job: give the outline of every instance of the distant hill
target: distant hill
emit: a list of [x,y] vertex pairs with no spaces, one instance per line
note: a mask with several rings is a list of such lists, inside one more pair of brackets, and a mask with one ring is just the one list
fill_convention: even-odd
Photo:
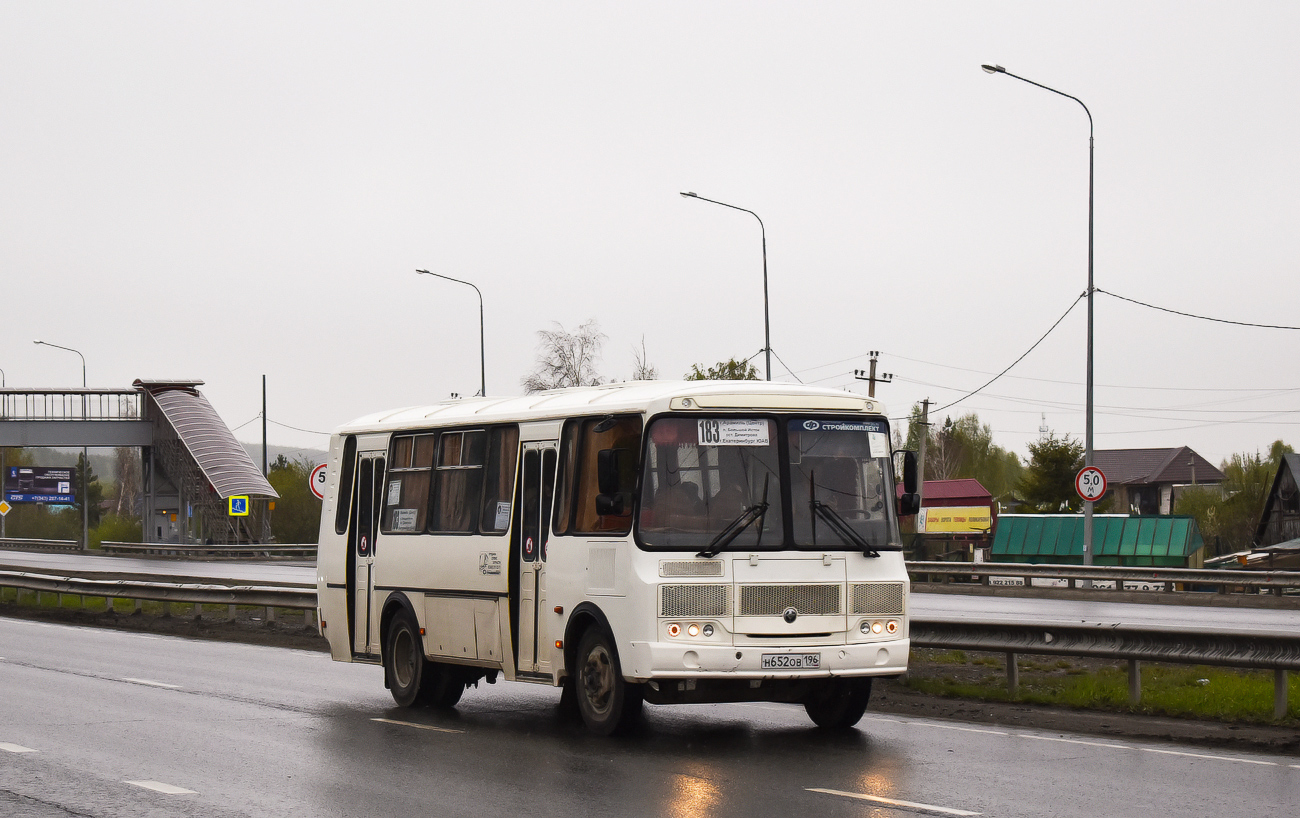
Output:
[[[328,451],[308,448],[297,448],[269,445],[267,461],[268,466],[276,461],[277,457],[282,454],[290,461],[302,459],[314,465],[326,462],[328,455]],[[261,468],[261,443],[254,443],[240,442],[258,467]]]

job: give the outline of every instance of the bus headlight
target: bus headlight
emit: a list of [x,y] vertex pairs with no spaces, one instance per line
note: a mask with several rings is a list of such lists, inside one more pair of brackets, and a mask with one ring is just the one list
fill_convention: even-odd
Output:
[[702,629],[703,636],[707,638],[711,638],[714,633],[714,628],[712,624],[705,624]]
[[695,637],[699,635],[700,629],[697,624],[692,623],[688,626],[687,630],[689,637]]
[[871,627],[872,633],[877,635],[883,632],[883,625],[879,621],[871,623]]

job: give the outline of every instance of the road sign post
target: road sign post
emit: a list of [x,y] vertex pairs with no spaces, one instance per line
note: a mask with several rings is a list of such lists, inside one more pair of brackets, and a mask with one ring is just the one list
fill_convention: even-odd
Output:
[[312,471],[309,478],[309,487],[313,495],[318,499],[324,500],[324,490],[326,479],[326,464],[318,464]]
[[1103,472],[1095,466],[1088,466],[1079,471],[1075,479],[1075,487],[1078,494],[1082,499],[1088,502],[1097,502],[1104,496],[1108,487],[1107,480]]

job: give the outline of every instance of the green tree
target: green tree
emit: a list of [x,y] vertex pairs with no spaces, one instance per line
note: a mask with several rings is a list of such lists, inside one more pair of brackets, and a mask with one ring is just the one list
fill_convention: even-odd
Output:
[[271,515],[272,535],[277,542],[289,544],[317,543],[322,502],[310,491],[309,480],[313,464],[301,458],[291,461],[281,454],[268,470],[268,480],[280,496]]
[[[88,527],[93,528],[99,524],[102,514],[102,508],[104,501],[104,490],[92,466],[88,463],[83,454],[79,454],[74,478],[76,482],[74,489],[77,496],[77,502],[73,504],[79,520],[82,516],[81,503],[87,498],[82,496],[84,488],[89,501],[88,512]],[[85,479],[83,482],[83,471],[85,471]]]
[[[976,413],[969,413],[954,420],[950,416],[941,424],[930,426],[927,442],[925,477],[931,480],[966,478],[976,479],[999,501],[1011,500],[1024,467],[1019,457],[995,444],[991,427],[980,422]],[[921,405],[916,403],[912,410],[905,449],[918,450],[921,427]]]
[[1195,517],[1210,553],[1216,555],[1247,550],[1252,546],[1267,497],[1283,455],[1295,453],[1291,446],[1278,439],[1270,446],[1268,458],[1256,453],[1236,453],[1219,466],[1226,478],[1220,486],[1200,486],[1182,491],[1175,503],[1174,512]]
[[1018,486],[1021,498],[1030,506],[1028,510],[1040,513],[1076,512],[1080,508],[1082,501],[1075,490],[1074,479],[1084,462],[1084,447],[1082,443],[1067,436],[1059,438],[1050,432],[1048,437],[1029,444],[1030,461],[1023,471]]
[[720,362],[706,369],[700,364],[693,364],[691,371],[684,376],[684,380],[760,380],[756,367],[745,360],[738,361],[734,357],[724,362]]

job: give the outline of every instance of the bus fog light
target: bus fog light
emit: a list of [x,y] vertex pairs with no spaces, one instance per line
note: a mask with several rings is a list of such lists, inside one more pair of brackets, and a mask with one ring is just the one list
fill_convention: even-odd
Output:
[[879,622],[872,622],[871,629],[874,634],[879,634],[883,632],[883,625]]
[[887,631],[891,634],[897,633],[899,629],[899,623],[895,620],[890,620],[886,626]]
[[698,636],[700,631],[699,626],[693,623],[688,626],[687,631],[689,636],[694,637]]
[[679,637],[681,630],[680,626],[676,623],[668,624],[667,632],[670,637]]
[[714,628],[712,624],[705,624],[702,629],[703,637],[709,638],[713,636],[714,632]]

